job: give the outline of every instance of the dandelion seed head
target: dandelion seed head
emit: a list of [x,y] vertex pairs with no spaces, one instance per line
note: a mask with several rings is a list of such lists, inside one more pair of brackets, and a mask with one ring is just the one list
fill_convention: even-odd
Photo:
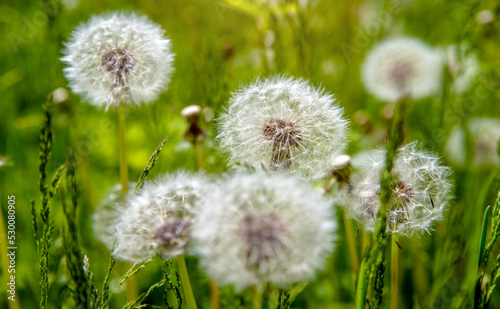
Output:
[[441,80],[442,61],[439,52],[435,50],[430,46],[418,39],[406,37],[401,37],[387,40],[377,45],[368,52],[362,67],[362,79],[366,89],[379,100],[390,102],[395,102],[405,96],[409,95],[415,99],[423,98],[439,92]]
[[200,212],[193,226],[193,239],[202,264],[212,278],[220,285],[234,285],[237,290],[254,285],[260,288],[268,281],[281,286],[297,281],[310,280],[323,266],[326,258],[333,248],[333,233],[337,226],[332,220],[332,210],[329,203],[320,192],[314,190],[294,177],[278,174],[267,174],[261,171],[253,174],[239,173],[221,180],[216,189],[212,190],[200,208]]
[[258,80],[234,93],[225,112],[219,122],[219,132],[218,139],[222,148],[230,154],[230,160],[233,164],[238,162],[259,167],[263,166],[267,167],[272,171],[288,171],[295,172],[302,176],[315,179],[326,176],[330,167],[329,157],[343,154],[347,141],[347,122],[342,116],[342,108],[337,105],[333,96],[313,87],[306,80],[276,76],[265,80]]
[[92,105],[108,108],[123,103],[128,105],[133,104],[137,105],[154,101],[165,90],[173,71],[173,63],[174,55],[171,49],[171,42],[164,34],[164,30],[144,16],[133,13],[114,13],[94,16],[87,22],[79,25],[73,33],[71,39],[65,44],[64,55],[61,59],[68,66],[63,70],[73,92],[82,96]]
[[453,163],[457,165],[464,165],[466,161],[466,155],[467,151],[471,151],[473,165],[477,167],[485,167],[498,166],[499,162],[498,147],[500,140],[500,119],[492,118],[471,118],[468,123],[467,126],[473,141],[473,149],[469,150],[466,149],[466,136],[464,131],[459,125],[453,128],[447,141],[445,149],[448,158]]
[[446,47],[441,50],[442,57],[453,79],[451,90],[456,93],[462,93],[468,89],[469,89],[477,77],[480,71],[480,67],[478,59],[474,53],[468,52],[468,47],[465,45],[451,45]]
[[[447,208],[451,195],[450,169],[441,165],[439,158],[434,155],[420,150],[415,141],[399,149],[395,158],[392,173],[396,179],[394,184],[387,214],[387,232],[408,236],[429,231],[434,221],[440,220]],[[353,201],[348,204],[348,212],[351,217],[357,220],[364,229],[373,231],[376,224],[376,217],[380,209],[380,181],[382,173],[385,168],[385,150],[378,150],[369,160],[365,161],[362,178],[357,185],[353,197]]]
[[[115,218],[108,223],[112,230],[113,242],[117,241],[112,254],[117,258],[134,262],[143,261],[154,255],[159,255],[165,259],[187,253],[189,248],[191,226],[197,211],[198,207],[210,186],[205,177],[200,174],[191,174],[184,172],[177,172],[173,174],[166,174],[153,180],[146,181],[143,187],[137,194],[131,192],[124,203],[118,204],[114,208]],[[104,216],[110,212],[105,212],[99,216]]]

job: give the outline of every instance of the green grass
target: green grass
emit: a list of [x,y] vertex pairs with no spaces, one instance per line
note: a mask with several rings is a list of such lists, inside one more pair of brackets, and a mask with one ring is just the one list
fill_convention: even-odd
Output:
[[[42,106],[51,92],[68,84],[62,73],[61,50],[75,27],[91,15],[112,10],[137,10],[161,25],[173,42],[176,69],[168,89],[154,104],[128,109],[126,135],[130,181],[137,181],[160,143],[168,136],[154,167],[146,170],[150,177],[177,169],[198,170],[195,147],[185,146],[183,137],[188,125],[179,112],[187,105],[196,104],[219,116],[233,91],[239,86],[275,73],[301,76],[335,94],[352,123],[349,154],[380,145],[390,124],[383,116],[384,103],[376,100],[364,90],[360,77],[360,66],[368,49],[380,39],[399,34],[415,35],[433,46],[466,43],[479,59],[482,71],[470,89],[459,96],[449,91],[450,81],[445,82],[443,95],[408,103],[404,141],[419,140],[427,149],[442,155],[446,165],[453,167],[454,197],[444,221],[435,225],[430,235],[400,239],[400,308],[473,308],[478,277],[498,278],[498,245],[491,241],[498,223],[497,193],[500,187],[499,167],[477,168],[472,163],[472,139],[468,139],[467,163],[456,167],[445,157],[444,148],[447,137],[455,125],[465,126],[467,119],[483,116],[500,118],[499,90],[500,76],[500,21],[485,26],[475,23],[476,12],[489,8],[498,16],[500,6],[494,1],[397,1],[393,4],[380,1],[320,1],[307,11],[248,11],[217,0],[133,1],[82,1],[74,8],[56,1],[6,1],[1,3],[0,54],[0,156],[7,157],[7,164],[0,167],[0,196],[4,219],[7,212],[7,195],[16,195],[16,241],[19,248],[16,263],[17,296],[21,308],[74,308],[76,303],[85,304],[109,298],[110,308],[121,308],[128,303],[124,288],[107,295],[127,272],[126,263],[110,261],[109,251],[93,234],[91,217],[105,190],[119,182],[118,127],[116,110],[97,110],[69,92],[68,100],[52,105],[51,127],[54,140],[51,146],[49,130],[43,131],[43,169],[47,173],[39,183],[40,124],[48,122]],[[360,287],[352,273],[342,216],[338,213],[339,223],[337,246],[324,271],[311,283],[263,293],[264,306],[284,308],[353,308]],[[175,268],[155,258],[135,275],[144,303],[166,307],[165,301],[176,308],[181,290]],[[215,120],[202,118],[202,126],[208,133],[203,149],[208,174],[220,174],[227,169],[227,156],[219,151],[213,138],[217,133]],[[197,258],[187,257],[186,262],[199,309],[210,306],[209,280],[198,265]],[[248,290],[238,294],[224,286],[221,290],[221,307],[252,306],[252,295]],[[382,309],[389,306],[390,275],[381,277]],[[380,26],[377,33],[367,35],[369,20],[384,20],[389,15],[392,22]],[[500,293],[496,288],[489,297],[489,308],[500,308]],[[368,116],[371,130],[355,119],[361,113]],[[37,228],[35,240],[30,202],[33,197]],[[360,259],[363,255],[361,230],[355,240]],[[0,307],[8,308],[7,293],[0,289]],[[87,256],[92,274],[83,271],[83,256]],[[274,52],[273,62],[267,64],[265,49]],[[270,31],[274,31],[274,45],[265,46]],[[490,204],[490,213],[483,230],[484,212]],[[359,13],[369,9],[374,11],[366,17]],[[493,281],[488,281],[486,289],[493,287]],[[344,46],[350,46],[348,55]]]

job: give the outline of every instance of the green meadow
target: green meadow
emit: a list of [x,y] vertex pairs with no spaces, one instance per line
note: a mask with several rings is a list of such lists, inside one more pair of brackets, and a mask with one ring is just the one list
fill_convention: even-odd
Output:
[[[438,155],[443,165],[451,168],[451,197],[441,221],[433,223],[428,233],[402,236],[391,246],[392,238],[363,230],[363,226],[348,216],[348,210],[332,201],[337,226],[335,245],[322,270],[310,281],[293,283],[283,288],[268,283],[256,303],[257,294],[252,287],[237,292],[231,285],[219,287],[215,306],[213,286],[196,255],[186,255],[187,268],[197,308],[500,308],[500,292],[493,287],[500,274],[500,248],[495,240],[500,234],[500,146],[500,125],[482,137],[471,126],[471,119],[489,125],[481,119],[494,118],[500,123],[500,3],[490,0],[408,0],[268,1],[236,0],[106,1],[55,0],[25,1],[3,0],[0,5],[0,148],[1,262],[0,308],[191,308],[185,297],[186,286],[180,278],[178,260],[154,258],[143,266],[114,259],[93,228],[93,215],[109,189],[120,182],[119,125],[117,108],[97,108],[72,91],[64,74],[63,49],[74,29],[93,15],[112,11],[136,11],[162,27],[172,44],[175,70],[167,89],[153,103],[126,107],[125,143],[129,182],[135,182],[178,170],[203,171],[215,178],[232,170],[229,154],[218,146],[219,120],[235,90],[258,79],[278,75],[300,77],[334,95],[350,125],[346,153],[352,157],[384,145],[389,148],[417,141],[421,148]],[[386,39],[403,36],[415,37],[444,54],[447,46],[463,46],[464,53],[454,59],[459,63],[472,55],[476,69],[460,92],[453,88],[458,73],[444,63],[438,92],[420,99],[403,98],[396,103],[383,102],[365,89],[361,72],[364,59],[371,48]],[[180,111],[188,105],[200,105],[199,125],[206,135],[194,146],[185,135],[190,125]],[[393,250],[397,250],[398,296],[393,295],[391,276]],[[15,234],[9,234],[9,205],[15,205]],[[464,134],[458,144],[449,141],[455,129]],[[9,272],[10,250],[15,250],[15,272]],[[322,178],[312,184],[320,190],[330,179]],[[9,249],[8,235],[15,235],[15,249]],[[15,294],[9,292],[12,274],[15,278]],[[161,151],[154,152],[167,137]]]

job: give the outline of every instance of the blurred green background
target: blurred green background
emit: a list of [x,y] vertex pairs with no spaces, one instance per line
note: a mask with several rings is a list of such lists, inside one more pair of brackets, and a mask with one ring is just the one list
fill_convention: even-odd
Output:
[[[163,27],[173,43],[176,69],[167,91],[153,104],[130,108],[127,118],[127,139],[130,180],[136,180],[156,147],[166,136],[170,137],[151,176],[179,169],[197,170],[195,150],[182,138],[188,123],[179,113],[184,106],[196,104],[203,108],[203,126],[209,132],[203,148],[209,174],[226,170],[227,159],[214,142],[217,118],[233,91],[257,78],[277,73],[303,77],[335,94],[352,124],[350,155],[382,144],[391,114],[386,105],[365,92],[360,77],[360,67],[366,53],[372,45],[385,38],[406,35],[417,37],[436,47],[463,43],[479,58],[480,72],[467,91],[457,95],[450,91],[450,74],[446,74],[442,95],[414,102],[410,107],[408,116],[407,141],[418,140],[428,149],[440,154],[454,169],[455,199],[451,205],[445,222],[436,225],[432,234],[401,240],[402,272],[401,291],[405,308],[467,308],[476,275],[475,269],[482,217],[485,207],[494,201],[500,184],[496,166],[476,167],[468,163],[457,167],[447,161],[444,151],[446,139],[454,125],[465,126],[470,117],[500,117],[499,91],[500,77],[499,3],[493,0],[475,1],[434,0],[366,1],[312,1],[305,7],[291,2],[269,9],[249,1],[188,0],[104,1],[25,1],[1,0],[0,11],[0,155],[7,162],[0,167],[0,198],[5,219],[7,195],[15,195],[17,203],[17,294],[22,308],[36,308],[39,301],[38,260],[29,207],[31,197],[39,207],[38,179],[39,129],[42,118],[42,104],[50,93],[59,88],[66,89],[68,96],[55,104],[53,121],[55,142],[49,168],[49,177],[65,161],[68,147],[75,152],[78,169],[77,174],[81,196],[77,219],[82,250],[88,257],[97,282],[102,282],[110,252],[93,235],[91,217],[105,190],[119,182],[117,128],[117,112],[96,109],[72,94],[62,73],[61,50],[74,28],[93,14],[117,10],[134,10],[144,14]],[[354,283],[343,230],[341,226],[336,250],[324,271],[300,293],[291,305],[296,308],[353,308]],[[51,249],[51,286],[49,301],[53,308],[73,308],[61,245],[61,228],[65,223],[57,196],[51,207],[55,225],[54,244]],[[195,258],[188,258],[196,298],[200,307],[208,307],[208,280],[198,268]],[[161,262],[156,261],[138,274],[139,287],[143,291],[161,278]],[[235,295],[227,287],[221,291],[223,303],[237,298],[244,302],[248,294]],[[487,23],[478,22],[478,12],[490,9],[495,19]],[[122,292],[113,297],[112,308],[124,305],[126,295]],[[162,291],[157,291],[145,302],[160,305]],[[500,308],[500,293],[496,290],[490,308]],[[7,308],[5,288],[0,288],[0,307]],[[125,266],[121,264],[112,272],[115,279],[125,272]]]

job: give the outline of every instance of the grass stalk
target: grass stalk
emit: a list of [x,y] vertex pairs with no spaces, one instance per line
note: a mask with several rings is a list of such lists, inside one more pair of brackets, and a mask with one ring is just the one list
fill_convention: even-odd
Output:
[[393,233],[391,241],[391,289],[390,293],[391,297],[390,308],[393,309],[398,309],[399,291],[399,249],[397,242],[398,237]]
[[194,295],[192,289],[185,261],[185,259],[184,255],[179,255],[176,259],[184,291],[186,301],[188,309],[196,309],[197,307]]

